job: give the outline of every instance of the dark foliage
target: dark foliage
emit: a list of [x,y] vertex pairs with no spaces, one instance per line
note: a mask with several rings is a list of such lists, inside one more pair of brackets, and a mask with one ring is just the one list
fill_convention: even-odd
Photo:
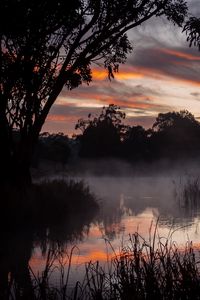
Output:
[[164,157],[176,159],[183,157],[200,157],[200,123],[196,120],[192,114],[187,111],[182,111],[180,112],[171,112],[163,114],[159,114],[157,119],[153,126],[154,131],[151,138],[150,145],[150,149],[155,158],[160,158]]
[[[169,159],[182,159],[200,157],[200,123],[196,120],[192,114],[187,111],[171,112],[159,114],[151,129],[146,130],[141,126],[125,126],[122,122],[125,116],[116,105],[111,105],[107,108],[103,108],[102,114],[93,118],[92,119],[90,114],[88,120],[81,119],[75,127],[82,130],[82,135],[76,136],[80,143],[80,157],[117,157],[126,159],[133,162],[150,161],[166,158]],[[107,113],[111,111],[111,116]]]
[[121,152],[122,156],[132,161],[139,161],[148,159],[149,155],[149,139],[150,141],[149,135],[151,132],[150,130],[146,130],[141,126],[137,126],[127,127],[126,137],[122,145],[122,150]]
[[[88,262],[85,267],[85,277],[83,282],[77,282],[74,288],[69,289],[69,275],[74,248],[74,246],[69,254],[60,250],[59,245],[49,249],[45,266],[43,271],[39,274],[35,274],[31,272],[32,278],[29,279],[29,286],[24,286],[20,289],[19,281],[12,281],[7,290],[7,295],[13,296],[13,299],[56,300],[64,299],[75,300],[130,300],[134,299],[138,300],[159,299],[167,300],[188,299],[199,299],[200,285],[200,279],[199,258],[191,242],[187,243],[184,249],[179,249],[177,244],[168,239],[161,238],[154,233],[147,241],[136,232],[130,236],[128,245],[124,245],[119,253],[113,253],[113,258],[108,259],[106,268],[101,266],[99,262]],[[52,284],[50,280],[54,269],[59,269],[59,284]],[[3,300],[8,298],[1,298]]]
[[1,244],[0,251],[0,300],[15,299],[19,299],[28,300],[35,299],[32,279],[29,268],[29,261],[31,257],[33,248],[37,246],[41,248],[43,255],[47,254],[49,246],[53,250],[57,244],[62,248],[67,243],[80,239],[86,234],[91,222],[98,210],[98,205],[94,196],[83,182],[57,180],[45,181],[22,189],[16,188],[4,187],[1,191],[1,198],[0,223]]
[[[181,25],[187,12],[187,6],[185,0],[147,0],[143,1],[121,0],[112,1],[102,0],[44,1],[8,0],[2,0],[0,4],[0,38],[1,42],[0,57],[1,76],[0,81],[0,139],[2,143],[0,151],[0,182],[9,181],[12,173],[12,180],[18,184],[31,183],[30,170],[31,157],[41,129],[53,104],[64,87],[70,90],[77,87],[84,82],[88,84],[92,79],[92,71],[93,63],[97,61],[107,69],[109,78],[112,79],[120,64],[125,62],[127,54],[133,49],[126,34],[128,30],[135,28],[154,16],[164,15],[175,24]],[[13,128],[18,129],[20,134],[19,144],[15,144],[13,138]]]
[[121,143],[125,130],[126,126],[122,125],[122,121],[125,117],[125,113],[121,112],[119,107],[112,104],[107,107],[103,107],[101,114],[97,116],[92,117],[90,113],[87,120],[80,119],[77,124],[75,128],[81,130],[82,134],[77,137],[80,142],[80,157],[112,157],[119,156]]
[[198,50],[200,50],[200,18],[190,17],[188,21],[186,22],[184,26],[183,31],[185,31],[187,35],[187,41],[189,42],[190,48],[193,45],[198,47]]
[[64,166],[68,161],[71,152],[69,139],[68,136],[67,136],[62,133],[55,134],[51,134],[47,132],[40,134],[39,139],[38,144],[37,144],[33,158],[33,166],[37,167],[40,163],[41,162],[48,162],[59,163],[63,165]]

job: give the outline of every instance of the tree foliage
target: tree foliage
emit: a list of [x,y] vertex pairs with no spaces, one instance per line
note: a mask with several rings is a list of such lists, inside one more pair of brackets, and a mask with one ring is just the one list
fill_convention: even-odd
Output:
[[[164,15],[175,24],[181,25],[187,12],[186,2],[182,0],[80,0],[67,1],[65,0],[53,1],[36,0],[32,1],[22,0],[1,0],[0,5],[0,39],[1,43],[0,54],[0,66],[1,70],[0,87],[0,138],[4,141],[0,156],[15,161],[16,169],[20,170],[27,169],[30,164],[30,158],[33,146],[37,139],[51,107],[64,87],[70,90],[77,87],[84,82],[89,84],[92,79],[92,67],[94,63],[100,63],[107,69],[110,80],[114,75],[112,74],[118,70],[120,64],[125,62],[128,53],[132,50],[132,46],[125,32],[138,26],[154,16]],[[19,130],[21,138],[18,144],[14,146],[12,134],[13,128]],[[9,170],[4,158],[2,164],[4,171]]]
[[166,131],[172,128],[172,129],[180,127],[184,134],[184,128],[189,127],[199,127],[199,123],[191,113],[186,110],[183,110],[179,112],[172,112],[164,113],[160,113],[156,119],[156,121],[153,125],[153,129],[160,132],[162,131]]
[[87,120],[79,119],[76,125],[75,129],[80,129],[83,134],[78,136],[81,144],[80,155],[85,157],[89,157],[91,156],[95,157],[102,156],[116,156],[119,152],[120,144],[126,131],[126,125],[122,124],[122,120],[125,119],[125,113],[121,111],[119,107],[111,103],[108,107],[103,107],[102,111],[99,116],[92,116],[90,113]]
[[153,16],[165,15],[175,23],[181,25],[186,13],[186,3],[181,0],[160,0],[155,1],[145,0],[141,1],[123,0],[112,1],[98,0],[76,0],[69,2],[64,0],[56,1],[10,1],[2,0],[1,5],[1,12],[2,16],[1,23],[1,95],[4,99],[6,116],[10,127],[17,127],[27,132],[32,127],[37,127],[40,131],[51,106],[64,86],[71,90],[84,82],[88,83],[92,80],[91,63],[97,61],[102,61],[106,68],[110,67],[114,72],[120,62],[124,64],[127,54],[133,49],[126,34],[127,30],[136,27]]
[[139,125],[135,126],[128,126],[126,131],[125,138],[123,142],[121,154],[129,159],[136,161],[145,160],[148,158],[149,134],[149,130],[144,130],[146,129]]
[[153,133],[151,139],[151,148],[150,152],[158,158],[167,157],[171,158],[184,157],[192,157],[200,155],[200,123],[196,120],[192,114],[185,110],[178,112],[170,112],[162,114],[159,114],[153,126]]
[[184,26],[183,31],[185,31],[187,35],[187,41],[189,41],[190,48],[193,45],[198,47],[198,48],[200,52],[200,18],[192,17],[190,17],[187,21]]
[[33,161],[35,165],[39,164],[42,161],[48,161],[62,164],[64,166],[68,161],[70,154],[71,150],[70,149],[70,144],[68,136],[67,136],[62,133],[55,134],[51,134],[47,132],[43,132],[45,133],[40,134],[38,144],[36,148],[36,152],[34,156],[34,161]]
[[124,125],[125,114],[116,105],[112,105],[103,108],[102,113],[98,116],[89,116],[87,120],[80,119],[75,128],[81,130],[82,134],[77,137],[80,143],[80,156],[89,158],[100,157],[118,157],[127,159],[135,162],[156,160],[165,158],[170,159],[200,157],[200,124],[191,113],[185,110],[178,112],[174,112],[160,113],[151,129],[146,129],[139,125],[133,126]]
[[123,119],[125,119],[125,113],[121,111],[119,106],[112,104],[111,103],[108,107],[104,106],[99,116],[98,115],[92,116],[90,113],[87,120],[81,119],[79,119],[77,125],[76,123],[75,129],[80,129],[82,132],[83,133],[90,127],[97,127],[102,123],[111,124],[117,129],[120,134],[123,129],[124,125],[121,124]]

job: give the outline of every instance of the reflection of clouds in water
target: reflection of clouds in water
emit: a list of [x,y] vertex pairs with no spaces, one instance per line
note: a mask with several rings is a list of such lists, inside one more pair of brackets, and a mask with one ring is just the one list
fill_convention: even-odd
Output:
[[[143,235],[147,237],[149,233],[149,228],[152,220],[156,221],[159,217],[159,231],[161,235],[166,236],[168,235],[170,228],[176,229],[174,236],[177,235],[177,240],[181,242],[185,240],[188,232],[192,237],[196,239],[194,233],[197,232],[196,228],[198,228],[196,221],[199,215],[198,211],[192,208],[182,207],[177,199],[177,192],[175,198],[175,183],[180,190],[179,177],[154,176],[156,177],[121,177],[117,178],[113,177],[87,177],[86,180],[92,187],[95,193],[101,196],[102,202],[101,214],[99,217],[101,221],[101,233],[111,239],[114,244],[119,242],[121,237],[138,230]],[[181,184],[184,184],[184,180],[182,179]]]
[[[137,232],[149,242],[150,228],[151,226],[151,235],[153,234],[156,224],[157,219],[159,218],[158,233],[160,237],[168,237],[171,228],[172,240],[183,246],[189,239],[194,241],[194,244],[198,243],[200,230],[200,221],[197,212],[179,206],[179,203],[174,195],[174,190],[175,184],[180,189],[179,183],[180,181],[178,177],[166,177],[162,176],[152,177],[137,177],[132,176],[126,177],[99,177],[89,176],[84,179],[89,185],[94,193],[101,199],[101,208],[99,214],[92,224],[90,224],[88,235],[83,237],[82,241],[75,241],[81,253],[75,253],[72,262],[72,276],[71,280],[77,281],[77,269],[80,277],[82,268],[84,268],[84,263],[91,260],[94,261],[98,260],[102,263],[107,261],[107,255],[113,255],[113,249],[117,252],[124,245],[129,244],[129,235]],[[111,241],[112,248],[106,243],[106,239]],[[35,263],[39,266],[40,262],[35,259]],[[32,261],[34,264],[34,256]]]

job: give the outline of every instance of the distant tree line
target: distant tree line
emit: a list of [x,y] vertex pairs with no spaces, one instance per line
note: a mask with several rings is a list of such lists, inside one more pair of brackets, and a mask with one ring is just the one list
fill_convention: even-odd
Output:
[[71,153],[70,140],[66,134],[65,136],[62,132],[56,133],[51,133],[45,132],[40,134],[37,146],[33,157],[32,164],[33,167],[39,167],[40,162],[44,162],[49,163],[47,162],[58,163],[64,165],[68,162]]
[[[32,162],[32,166],[38,167],[41,162],[47,162],[58,163],[64,166],[73,158],[77,157],[90,159],[101,158],[116,158],[125,159],[131,162],[149,162],[164,159],[169,159],[174,160],[200,157],[200,124],[191,113],[186,110],[175,112],[160,113],[153,124],[152,128],[146,129],[140,125],[132,126],[124,124],[126,116],[117,105],[111,104],[107,107],[103,107],[100,114],[94,116],[89,114],[87,119],[79,119],[75,127],[82,132],[70,138],[66,135],[62,133],[51,133],[45,132],[40,135],[37,147]],[[16,130],[15,137],[16,141],[19,138]]]
[[80,144],[79,156],[85,158],[96,158],[111,157],[124,158],[133,161],[150,161],[165,158],[173,159],[175,160],[179,158],[191,158],[200,156],[200,124],[191,113],[186,110],[176,112],[160,113],[151,129],[146,129],[141,126],[128,126],[123,123],[125,115],[118,106],[112,104],[107,107],[103,107],[101,114],[98,116],[92,116],[90,113],[87,120],[79,119],[75,129],[80,129],[82,133],[80,135],[76,135],[76,139]]

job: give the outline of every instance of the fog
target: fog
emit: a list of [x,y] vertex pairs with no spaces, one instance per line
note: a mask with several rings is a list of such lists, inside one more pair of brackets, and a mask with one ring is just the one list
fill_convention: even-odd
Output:
[[185,160],[177,158],[177,160],[169,160],[165,159],[149,162],[126,162],[125,160],[113,159],[83,159],[78,160],[68,165],[67,170],[68,174],[79,174],[83,176],[89,177],[94,175],[97,176],[104,176],[108,175],[112,177],[144,177],[149,176],[147,177],[174,176],[183,176],[187,175],[198,176],[200,173],[200,160],[194,159],[189,159]]
[[[171,161],[164,160],[154,163],[133,164],[118,160],[98,160],[80,160],[75,163],[66,165],[62,170],[59,166],[47,165],[41,172],[41,176],[36,176],[34,181],[59,179],[79,181],[84,181],[86,185],[95,196],[96,201],[99,203],[99,211],[93,215],[91,214],[87,219],[87,212],[93,209],[86,204],[80,214],[76,214],[76,209],[69,215],[64,218],[67,220],[65,226],[60,226],[54,233],[54,241],[60,238],[60,232],[64,241],[63,246],[67,250],[76,245],[78,250],[73,256],[70,283],[72,287],[77,280],[82,280],[84,264],[89,261],[100,261],[100,263],[106,262],[108,253],[113,254],[113,248],[117,253],[122,245],[128,246],[130,241],[129,236],[137,231],[148,242],[157,221],[159,234],[156,239],[161,237],[165,239],[169,237],[179,245],[183,245],[190,240],[194,241],[193,245],[199,245],[200,214],[199,215],[200,185],[198,180],[199,174],[199,162],[191,160],[190,162],[180,161]],[[45,260],[40,249],[34,246],[34,249],[30,264],[36,273],[44,264]],[[107,247],[105,241],[110,241],[111,248]],[[57,203],[55,203],[55,215],[57,215]],[[70,197],[66,196],[66,201],[72,201]],[[40,260],[39,265],[35,264],[35,260]],[[69,224],[76,225],[80,223],[80,226],[69,226]],[[48,238],[50,241],[50,234]]]
[[[100,218],[110,225],[113,222],[120,222],[125,215],[129,215],[136,216],[142,213],[147,209],[151,209],[155,219],[159,217],[160,223],[180,226],[190,223],[199,215],[199,206],[196,198],[200,198],[200,186],[198,180],[200,172],[200,162],[192,159],[186,162],[178,160],[174,161],[163,160],[156,163],[147,163],[133,164],[118,160],[108,160],[98,159],[96,160],[81,160],[61,172],[52,171],[52,178],[73,178],[76,180],[83,180],[88,185],[90,189],[95,195],[100,205]],[[187,193],[187,188],[193,194],[186,199],[185,193]],[[194,204],[193,198],[196,199]]]

